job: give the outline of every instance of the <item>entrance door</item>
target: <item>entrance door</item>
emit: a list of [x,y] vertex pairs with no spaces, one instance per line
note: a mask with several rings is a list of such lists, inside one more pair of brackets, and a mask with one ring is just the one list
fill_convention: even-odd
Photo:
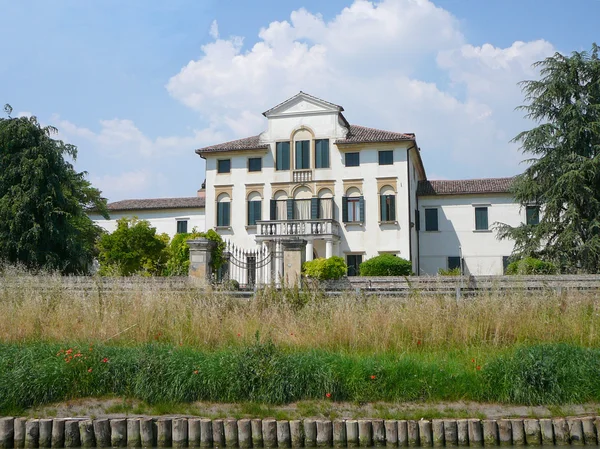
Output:
[[348,271],[347,276],[359,276],[359,267],[362,262],[362,254],[347,254],[346,257],[346,262],[348,267]]

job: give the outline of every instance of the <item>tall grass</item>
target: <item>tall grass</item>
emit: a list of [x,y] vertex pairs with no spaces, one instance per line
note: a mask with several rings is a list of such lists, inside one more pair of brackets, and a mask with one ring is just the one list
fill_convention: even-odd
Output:
[[70,280],[53,275],[30,276],[22,273],[8,277],[6,273],[0,279],[0,342],[59,342],[64,341],[109,342],[122,345],[157,342],[211,349],[247,346],[258,332],[280,347],[362,353],[393,353],[455,350],[460,351],[470,348],[509,348],[516,344],[565,343],[586,347],[600,346],[600,297],[594,293],[573,292],[560,296],[547,292],[537,294],[513,293],[507,295],[492,293],[458,301],[452,298],[416,294],[407,298],[389,298],[365,297],[351,293],[341,297],[328,298],[318,292],[266,291],[253,300],[236,299],[217,292],[206,294],[196,289],[169,291],[143,279],[128,278],[133,288],[119,292],[117,280],[111,289],[100,283],[92,289],[70,289]]

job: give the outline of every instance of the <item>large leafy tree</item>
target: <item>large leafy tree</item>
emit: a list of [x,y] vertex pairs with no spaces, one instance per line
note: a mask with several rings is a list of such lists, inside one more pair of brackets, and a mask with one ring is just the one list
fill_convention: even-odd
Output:
[[541,211],[539,224],[525,224],[515,227],[502,224],[499,228],[501,237],[515,239],[515,255],[539,257],[554,262],[564,272],[582,272],[597,273],[600,269],[600,63],[597,44],[593,44],[591,52],[575,52],[568,56],[557,53],[535,64],[540,71],[540,79],[521,82],[526,104],[520,107],[539,126],[515,136],[514,141],[520,143],[522,151],[532,157],[524,162],[529,164],[524,173],[516,177],[513,187],[514,196],[522,206],[537,205]]
[[6,104],[7,118],[0,118],[0,259],[12,263],[22,263],[28,267],[58,270],[64,273],[85,273],[91,265],[95,251],[95,243],[102,231],[85,213],[92,208],[107,218],[106,200],[101,197],[101,193],[87,181],[85,172],[76,172],[69,160],[75,160],[77,153],[76,147],[51,137],[58,131],[53,127],[40,125],[35,117],[10,117],[12,109]]

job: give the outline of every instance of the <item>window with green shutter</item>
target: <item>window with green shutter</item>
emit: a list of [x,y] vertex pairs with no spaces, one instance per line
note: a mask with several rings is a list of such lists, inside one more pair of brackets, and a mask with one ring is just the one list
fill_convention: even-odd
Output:
[[395,195],[380,195],[380,222],[392,222],[396,220],[395,213]]
[[186,220],[177,220],[177,233],[187,233],[188,227],[188,221]]
[[276,142],[276,170],[290,170],[290,142]]
[[224,227],[230,226],[230,208],[231,202],[217,202],[217,226]]
[[329,160],[329,139],[320,139],[315,141],[315,168],[329,168],[330,165]]
[[261,209],[262,201],[258,200],[248,201],[248,226],[252,226],[256,225],[256,222],[261,220]]
[[475,230],[488,230],[488,207],[475,207]]
[[387,150],[383,151],[379,151],[378,153],[379,165],[393,165],[393,150]]
[[295,169],[310,169],[310,141],[307,140],[303,141],[295,141]]
[[258,157],[256,158],[249,158],[248,161],[248,171],[251,172],[260,172],[262,169],[262,158]]
[[345,166],[347,167],[351,167],[360,166],[360,153],[358,152],[353,152],[351,153],[346,153],[345,156]]
[[526,224],[529,225],[535,225],[539,224],[539,206],[526,206]]
[[358,196],[356,197],[342,197],[342,221],[345,223],[360,223],[364,222],[364,196]]
[[438,224],[438,208],[425,208],[425,231],[439,231]]

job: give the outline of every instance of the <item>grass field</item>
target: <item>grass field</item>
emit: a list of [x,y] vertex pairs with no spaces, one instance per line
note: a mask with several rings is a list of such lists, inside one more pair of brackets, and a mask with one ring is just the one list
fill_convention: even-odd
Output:
[[158,290],[150,284],[133,279],[134,288],[127,293],[101,290],[69,291],[59,276],[31,276],[15,273],[19,280],[18,289],[13,282],[0,282],[0,413],[68,399],[112,395],[140,399],[150,404],[200,401],[281,404],[305,400],[351,401],[357,403],[379,401],[452,401],[465,400],[519,404],[567,404],[600,401],[599,298],[594,294],[485,295],[461,300],[420,295],[407,298],[383,298],[355,296],[328,298],[318,292],[265,292],[253,301],[234,299],[216,292],[207,295],[193,290],[182,292]]

